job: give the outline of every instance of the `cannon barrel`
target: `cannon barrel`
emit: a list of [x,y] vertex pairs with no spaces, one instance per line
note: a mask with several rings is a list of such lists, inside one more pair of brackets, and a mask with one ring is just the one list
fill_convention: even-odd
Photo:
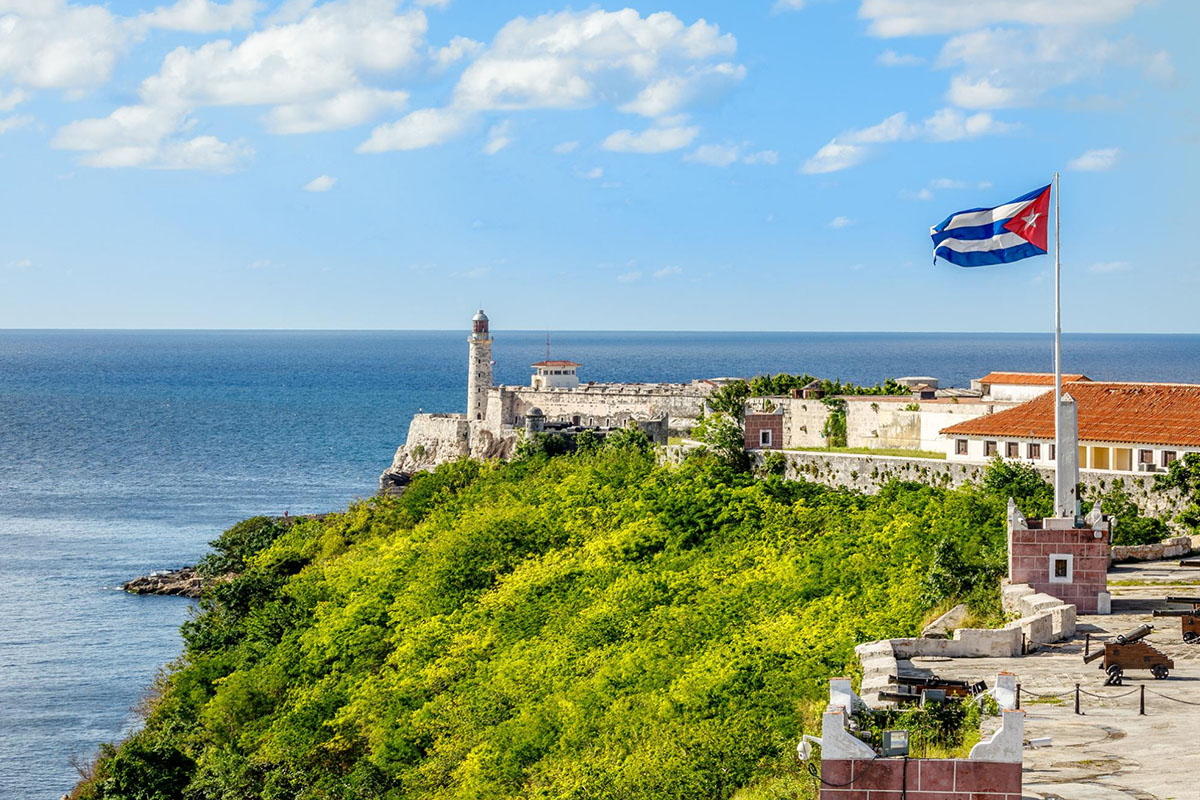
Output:
[[1157,609],[1153,611],[1153,617],[1181,617],[1200,616],[1200,611],[1192,609],[1188,610],[1180,609]]
[[1085,664],[1096,660],[1104,656],[1105,652],[1104,648],[1102,647],[1084,656],[1083,660]]
[[1115,642],[1122,645],[1126,645],[1138,641],[1146,636],[1153,631],[1153,625],[1143,624],[1124,634],[1119,635],[1115,638]]
[[1167,596],[1165,601],[1173,603],[1200,605],[1200,597]]

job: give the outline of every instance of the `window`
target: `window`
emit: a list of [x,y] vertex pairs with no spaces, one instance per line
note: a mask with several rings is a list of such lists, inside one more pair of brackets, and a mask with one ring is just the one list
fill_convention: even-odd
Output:
[[1056,460],[1056,445],[1051,443],[1048,447],[1048,459],[1052,460]]
[[770,447],[772,444],[772,431],[768,429],[764,429],[759,431],[760,447]]
[[1152,450],[1143,449],[1138,451],[1138,464],[1148,464],[1152,465],[1154,462],[1154,454]]
[[994,441],[984,441],[984,453],[985,457],[994,457],[997,453],[997,443]]
[[1006,442],[1006,452],[1005,454],[1007,458],[1019,458],[1019,443],[1015,442]]
[[1054,554],[1049,557],[1049,582],[1053,584],[1068,584],[1073,582],[1073,554]]
[[1169,465],[1177,459],[1177,455],[1175,451],[1162,451],[1162,465],[1164,468],[1169,467]]
[[956,455],[968,455],[968,440],[964,439],[957,439],[955,442]]
[[1039,443],[1031,443],[1027,445],[1027,459],[1040,459],[1040,454],[1041,448]]

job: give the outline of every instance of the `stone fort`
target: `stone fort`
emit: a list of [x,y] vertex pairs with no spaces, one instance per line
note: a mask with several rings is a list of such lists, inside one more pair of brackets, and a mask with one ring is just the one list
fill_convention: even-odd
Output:
[[380,477],[383,491],[405,485],[412,474],[464,456],[483,459],[509,457],[521,439],[539,431],[572,435],[586,429],[602,433],[636,423],[655,443],[666,444],[669,435],[686,434],[703,412],[705,399],[721,380],[697,380],[690,383],[617,383],[581,382],[578,372],[583,365],[567,360],[546,360],[530,365],[533,371],[529,386],[494,385],[490,320],[481,308],[473,317],[468,342],[468,381],[465,413],[420,413],[413,416],[405,443],[398,448],[392,464]]

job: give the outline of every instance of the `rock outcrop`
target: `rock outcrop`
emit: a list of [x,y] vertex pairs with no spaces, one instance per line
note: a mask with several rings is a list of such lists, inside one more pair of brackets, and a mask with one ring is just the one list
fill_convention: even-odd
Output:
[[148,594],[199,598],[203,587],[202,577],[191,567],[186,567],[178,570],[154,572],[149,575],[133,579],[122,586],[124,591],[134,594]]

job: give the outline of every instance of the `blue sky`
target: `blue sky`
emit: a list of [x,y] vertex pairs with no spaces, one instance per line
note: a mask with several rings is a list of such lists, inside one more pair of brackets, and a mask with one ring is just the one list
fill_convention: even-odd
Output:
[[1051,322],[1050,258],[972,271],[932,262],[928,228],[955,210],[1001,203],[1063,175],[1064,327],[1071,332],[1200,332],[1200,268],[1190,235],[1200,161],[1197,31],[1200,5],[1186,0],[762,0],[614,5],[363,0],[84,2],[0,0],[0,327],[235,328],[455,328],[482,303],[499,329],[572,329],[1038,331]]

